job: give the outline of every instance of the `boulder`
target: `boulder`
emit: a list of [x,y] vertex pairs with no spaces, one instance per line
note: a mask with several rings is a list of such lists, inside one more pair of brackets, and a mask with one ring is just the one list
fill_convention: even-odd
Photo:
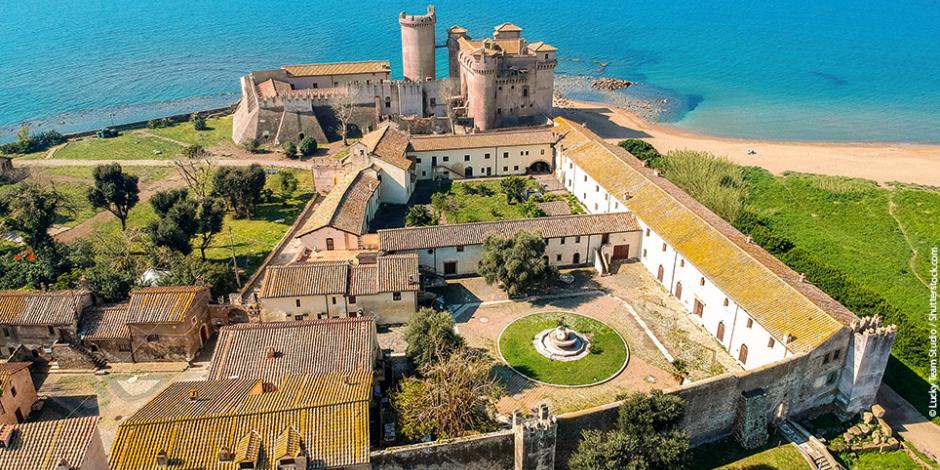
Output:
[[842,436],[844,441],[847,443],[851,442],[854,438],[856,436],[850,433],[851,432],[846,431]]
[[870,433],[872,428],[868,424],[862,423],[857,426],[860,430],[862,435],[866,435]]
[[883,418],[885,414],[885,410],[882,406],[878,404],[874,404],[871,409],[872,414],[877,418]]
[[887,436],[893,436],[893,429],[885,420],[881,418],[877,418],[877,422],[883,434]]
[[875,416],[871,412],[865,411],[862,416],[862,419],[864,423],[869,424],[873,424],[875,420]]
[[860,425],[854,425],[850,427],[849,427],[846,432],[852,434],[853,436],[857,436],[862,434],[862,432],[859,426]]

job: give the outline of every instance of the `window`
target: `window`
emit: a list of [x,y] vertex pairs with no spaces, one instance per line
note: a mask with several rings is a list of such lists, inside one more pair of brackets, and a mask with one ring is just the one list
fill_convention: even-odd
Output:
[[426,171],[422,171],[422,177],[425,177],[426,175]]
[[599,210],[599,206],[598,203],[595,203],[594,206],[595,211]]
[[400,301],[402,297],[401,294],[401,292],[393,292],[393,301]]
[[390,97],[386,97],[385,100],[385,106],[386,108],[390,108],[391,106],[391,102]]
[[457,252],[463,252],[464,250],[464,246],[457,246],[456,249]]
[[327,238],[325,241],[327,251],[333,251],[335,247],[333,238]]
[[562,256],[561,254],[557,254],[556,256],[556,260],[557,262],[561,262],[562,258]]
[[53,336],[55,335],[55,331],[53,326],[48,326],[48,332],[49,336]]
[[442,159],[443,162],[449,162],[449,156],[443,156]]
[[769,338],[768,340],[767,347],[769,348],[773,348],[775,344],[775,340],[773,338]]
[[682,291],[683,287],[681,282],[677,282],[674,290],[675,294],[675,297],[679,300],[683,299],[682,298]]
[[301,301],[299,298],[295,300],[295,306],[297,307],[301,307]]
[[730,302],[728,298],[726,297],[723,302],[723,306],[726,307],[728,307]]
[[643,257],[646,258],[647,256],[647,250],[645,249],[643,249]]
[[518,171],[519,170],[519,166],[517,165],[514,166],[514,171]]
[[485,153],[484,156],[485,159],[490,159],[490,153]]
[[832,359],[833,360],[837,360],[840,358],[841,350],[842,349],[838,349],[834,351],[833,350]]
[[501,108],[497,108],[497,115],[501,115],[502,114],[502,110]]
[[679,267],[683,267],[685,266],[685,262],[684,260],[680,260],[679,265]]
[[350,295],[348,298],[350,304],[355,304],[356,302],[356,296]]
[[828,376],[826,382],[826,383],[830,385],[834,383],[836,383],[835,382],[837,378],[837,373],[835,372],[831,372]]
[[650,236],[650,230],[648,227],[645,231],[645,236]]
[[595,192],[599,192],[599,185],[595,185]]
[[544,155],[545,154],[545,150],[543,149],[540,150],[540,155]]
[[149,342],[159,342],[160,340],[160,336],[157,334],[151,334],[146,337],[146,341]]
[[753,319],[748,318],[747,322],[746,323],[746,328],[751,329],[753,325]]
[[427,252],[429,254],[433,254],[434,252],[434,250],[432,249],[428,249]]
[[701,277],[699,282],[700,286],[704,286],[705,284],[705,278],[703,277]]
[[435,107],[437,105],[436,100],[436,98],[432,98],[434,97],[430,98],[430,105],[431,107]]
[[464,161],[470,161],[470,155],[464,155]]
[[12,397],[16,397],[17,396],[17,392],[15,386],[11,386],[10,389]]
[[576,244],[581,242],[581,238],[580,236],[576,236],[575,238],[575,242]]
[[665,243],[663,243],[661,249],[662,252],[666,252],[667,250],[667,244]]
[[420,157],[416,158],[415,157],[415,162],[420,164],[422,161]]
[[609,194],[605,193],[604,197],[604,201],[607,201],[609,196]]
[[504,172],[507,172],[508,170],[508,166],[504,166],[503,169]]
[[562,237],[560,240],[560,244],[563,245],[565,244],[565,237]]
[[587,182],[587,175],[584,175],[583,180],[585,182]]
[[696,299],[694,301],[693,309],[693,313],[701,318],[703,316],[704,310],[704,305],[700,300]]
[[331,303],[334,305],[336,305],[336,297],[331,297]]
[[509,158],[509,152],[504,152],[503,155],[504,158]]
[[617,202],[614,203],[614,208],[617,209],[619,208],[619,203]]
[[130,343],[122,342],[118,344],[118,350],[121,352],[130,352],[132,349]]

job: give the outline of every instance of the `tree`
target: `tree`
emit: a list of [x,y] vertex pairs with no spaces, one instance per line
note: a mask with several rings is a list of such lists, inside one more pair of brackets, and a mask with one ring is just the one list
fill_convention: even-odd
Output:
[[301,140],[299,145],[298,150],[300,154],[306,157],[312,156],[316,151],[318,146],[317,141],[311,137],[306,137]]
[[47,188],[35,182],[27,181],[15,191],[8,191],[0,200],[0,227],[10,231],[18,232],[26,245],[36,250],[51,245],[54,241],[48,232],[54,223],[59,210],[68,208],[67,201],[64,196],[53,188]]
[[298,154],[298,148],[293,142],[289,141],[282,146],[287,157],[293,159],[297,158]]
[[339,131],[344,146],[348,145],[347,137],[348,131],[348,124],[352,117],[358,97],[360,89],[358,86],[350,84],[346,86],[345,93],[337,93],[332,95],[329,100],[329,105],[339,123]]
[[188,191],[185,189],[173,189],[158,192],[153,195],[150,200],[150,203],[156,213],[160,216],[164,215],[175,205],[180,201],[186,199],[188,195]]
[[[199,225],[196,216],[197,207],[194,202],[184,197],[180,198],[179,189],[162,195],[159,193],[150,201],[159,217],[157,221],[152,221],[147,228],[147,232],[153,244],[159,247],[165,247],[182,254],[189,254],[192,250],[191,240],[196,235]],[[171,200],[172,204],[167,205]]]
[[685,463],[689,443],[687,434],[679,427],[685,408],[684,400],[676,396],[663,394],[659,389],[649,394],[636,393],[629,395],[620,407],[617,428],[611,431],[584,431],[578,449],[569,460],[569,467],[573,470],[593,470],[681,468]]
[[216,172],[213,180],[214,192],[225,200],[228,205],[235,213],[235,218],[242,218],[249,217],[254,206],[261,200],[262,192],[265,186],[266,176],[264,169],[259,164],[253,164],[248,167],[222,167]]
[[193,113],[191,116],[191,120],[194,130],[199,131],[203,131],[208,129],[205,118],[198,113]]
[[443,439],[457,437],[473,432],[484,432],[496,429],[496,424],[491,417],[494,412],[496,402],[503,393],[502,387],[492,372],[493,361],[482,354],[462,348],[441,362],[428,365],[422,369],[422,377],[410,377],[403,380],[398,391],[393,397],[393,403],[398,414],[402,432],[408,439],[419,440],[426,438]]
[[193,285],[200,281],[211,286],[212,297],[221,297],[238,290],[233,269],[228,264],[213,261],[201,260],[188,256],[181,256],[177,255],[170,260],[168,273],[160,278],[158,283],[165,286],[180,285]]
[[122,231],[126,229],[126,222],[130,211],[139,201],[138,176],[124,173],[121,166],[116,163],[98,165],[93,172],[94,186],[88,190],[87,197],[93,207],[106,209],[120,220]]
[[[178,159],[174,161],[174,165],[177,169],[178,173],[182,176],[193,196],[197,201],[201,201],[209,197],[212,185],[213,168],[212,163],[209,159],[204,157],[201,146],[188,146],[186,153],[193,156],[182,159]],[[197,152],[190,153],[188,149],[193,149]]]
[[184,148],[182,153],[184,157],[190,159],[194,159],[202,157],[206,154],[205,150],[203,146],[198,144],[193,144]]
[[540,234],[522,231],[510,239],[491,236],[486,239],[478,266],[478,271],[484,278],[488,284],[501,283],[510,296],[526,295],[534,289],[547,286],[558,278],[558,270],[549,263],[545,254],[546,241]]
[[417,366],[421,367],[444,359],[463,346],[463,339],[454,330],[454,320],[449,312],[439,312],[426,307],[420,309],[411,319],[405,332],[405,338],[407,343],[406,354]]
[[256,154],[261,152],[261,142],[257,139],[251,138],[253,139],[249,139],[242,143],[243,148],[250,153]]
[[503,178],[499,183],[500,187],[506,196],[508,205],[517,202],[524,202],[525,200],[526,181],[522,178],[517,176],[509,176],[511,177]]
[[279,171],[276,177],[276,186],[284,199],[289,197],[298,189],[298,181],[294,173],[290,171]]
[[405,218],[405,225],[409,227],[414,226],[421,226],[436,225],[436,221],[435,218],[427,206],[421,205],[416,205],[409,208]]
[[196,202],[196,235],[199,237],[198,244],[202,260],[206,260],[205,250],[211,242],[214,235],[220,232],[223,228],[225,212],[225,203],[219,198],[210,197],[200,202]]

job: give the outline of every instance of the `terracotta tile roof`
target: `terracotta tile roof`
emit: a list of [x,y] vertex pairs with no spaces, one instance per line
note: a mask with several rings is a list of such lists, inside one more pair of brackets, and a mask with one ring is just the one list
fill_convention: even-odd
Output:
[[6,363],[0,363],[0,395],[4,392],[9,381],[12,376],[25,369],[28,369],[31,363],[27,362],[10,362]]
[[568,202],[557,200],[555,201],[541,202],[536,205],[548,216],[562,216],[571,214],[571,210]]
[[84,314],[80,323],[78,333],[79,337],[90,339],[130,339],[130,332],[127,326],[128,316],[128,304],[105,308],[93,309]]
[[558,49],[542,41],[538,41],[533,43],[528,44],[528,50],[535,52],[547,52],[556,51]]
[[262,299],[267,298],[292,297],[330,294],[347,295],[366,295],[390,292],[417,291],[419,286],[418,261],[417,255],[411,254],[376,257],[376,263],[366,263],[354,265],[349,262],[310,262],[268,267],[265,272],[259,295]]
[[424,249],[450,246],[473,245],[481,244],[490,236],[510,237],[521,231],[539,232],[545,238],[549,238],[635,231],[641,230],[634,217],[628,213],[622,213],[573,215],[558,217],[545,217],[529,219],[416,227],[382,230],[378,231],[380,248],[384,251],[398,251]]
[[186,315],[196,304],[201,297],[208,300],[209,292],[209,286],[167,286],[163,287],[152,287],[135,290],[131,292],[128,308],[128,323],[171,323],[183,321]]
[[21,325],[69,325],[77,322],[85,296],[91,295],[88,291],[76,290],[62,290],[58,291],[0,291],[0,324]]
[[331,63],[288,65],[282,67],[290,76],[303,77],[342,75],[372,73],[390,73],[390,63],[386,60],[381,60],[377,61],[362,61]]
[[380,159],[404,170],[408,170],[415,164],[404,156],[409,143],[410,134],[402,131],[390,123],[387,122],[380,125],[378,129],[365,135],[359,142],[366,146],[370,154],[374,155]]
[[256,324],[241,324],[222,328],[210,366],[209,379],[224,379],[236,377],[243,379],[260,379],[272,383],[279,383],[289,375],[342,372],[372,371],[377,347],[374,320],[370,316],[327,320],[293,321]]
[[501,32],[520,32],[524,29],[512,23],[506,22],[495,27],[495,30]]
[[[156,454],[161,451],[183,468],[218,469],[234,469],[242,461],[250,461],[259,469],[275,469],[279,458],[305,454],[317,469],[366,464],[369,460],[369,403],[372,391],[371,371],[350,374],[332,373],[289,377],[274,392],[260,381],[228,380],[178,383],[172,385],[120,426],[111,453],[111,469],[156,469]],[[220,462],[219,455],[223,451],[234,454],[234,461]],[[195,389],[195,400],[189,397]]]
[[272,98],[281,95],[287,94],[293,90],[290,84],[272,78],[261,82],[257,86],[260,95],[265,98]]
[[96,431],[98,416],[33,422],[11,425],[13,432],[12,446],[0,448],[0,468],[22,470],[51,470],[63,460],[72,468],[92,468],[85,466],[86,452],[93,439],[99,439]]
[[785,345],[793,352],[806,352],[819,345],[856,317],[847,309],[810,283],[800,281],[799,275],[757,245],[748,242],[745,236],[665,178],[654,176],[650,169],[624,149],[608,143],[585,128],[563,118],[556,118],[557,130],[565,135],[559,143],[562,155],[570,158],[631,210],[641,220],[646,223],[776,338],[781,340],[790,334],[792,340]]
[[370,175],[364,170],[347,175],[341,179],[318,205],[311,216],[298,233],[299,237],[328,226],[356,235],[362,235],[365,231],[367,206],[370,200],[379,188],[378,180]]
[[[434,136],[430,137],[412,136],[410,143],[409,151],[418,152],[459,149],[547,144],[556,143],[557,137],[552,130],[538,130],[536,131],[500,131],[463,135]],[[545,158],[551,158],[548,154]]]

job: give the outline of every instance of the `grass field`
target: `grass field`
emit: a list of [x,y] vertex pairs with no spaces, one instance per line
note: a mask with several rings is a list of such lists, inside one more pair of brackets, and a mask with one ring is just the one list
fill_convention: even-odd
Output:
[[171,159],[180,154],[182,146],[153,137],[146,136],[130,131],[126,131],[116,138],[100,139],[91,137],[69,142],[54,154],[54,159],[93,160],[148,160]]
[[[530,218],[524,213],[522,204],[509,204],[504,193],[500,190],[499,179],[486,181],[470,183],[456,182],[442,188],[439,192],[448,198],[448,209],[443,212],[447,223],[462,223]],[[538,187],[537,181],[526,179],[528,187],[533,188]]]
[[167,128],[147,129],[146,132],[165,137],[178,141],[190,144],[198,144],[208,148],[214,145],[231,140],[232,132],[232,115],[207,119],[206,122],[208,128],[203,131],[196,131],[193,127],[191,122],[183,122]]
[[795,447],[777,436],[772,436],[768,444],[758,449],[752,450],[746,450],[736,443],[733,439],[729,438],[713,443],[702,445],[692,449],[692,470],[709,470],[713,469],[728,470],[742,470],[746,469],[757,470],[810,470],[810,466]]
[[[582,385],[594,383],[608,378],[620,370],[627,358],[627,350],[622,339],[614,330],[600,322],[577,314],[561,312],[533,314],[516,320],[504,330],[499,339],[500,352],[504,359],[517,371],[534,379],[544,382],[563,385]],[[568,362],[551,360],[537,352],[532,344],[534,336],[544,330],[558,326],[561,319],[572,329],[586,336],[591,344],[591,353],[581,359]]]
[[837,457],[851,470],[918,470],[922,468],[902,450],[898,450],[884,453],[872,452],[860,454],[855,458],[846,454],[841,454]]

